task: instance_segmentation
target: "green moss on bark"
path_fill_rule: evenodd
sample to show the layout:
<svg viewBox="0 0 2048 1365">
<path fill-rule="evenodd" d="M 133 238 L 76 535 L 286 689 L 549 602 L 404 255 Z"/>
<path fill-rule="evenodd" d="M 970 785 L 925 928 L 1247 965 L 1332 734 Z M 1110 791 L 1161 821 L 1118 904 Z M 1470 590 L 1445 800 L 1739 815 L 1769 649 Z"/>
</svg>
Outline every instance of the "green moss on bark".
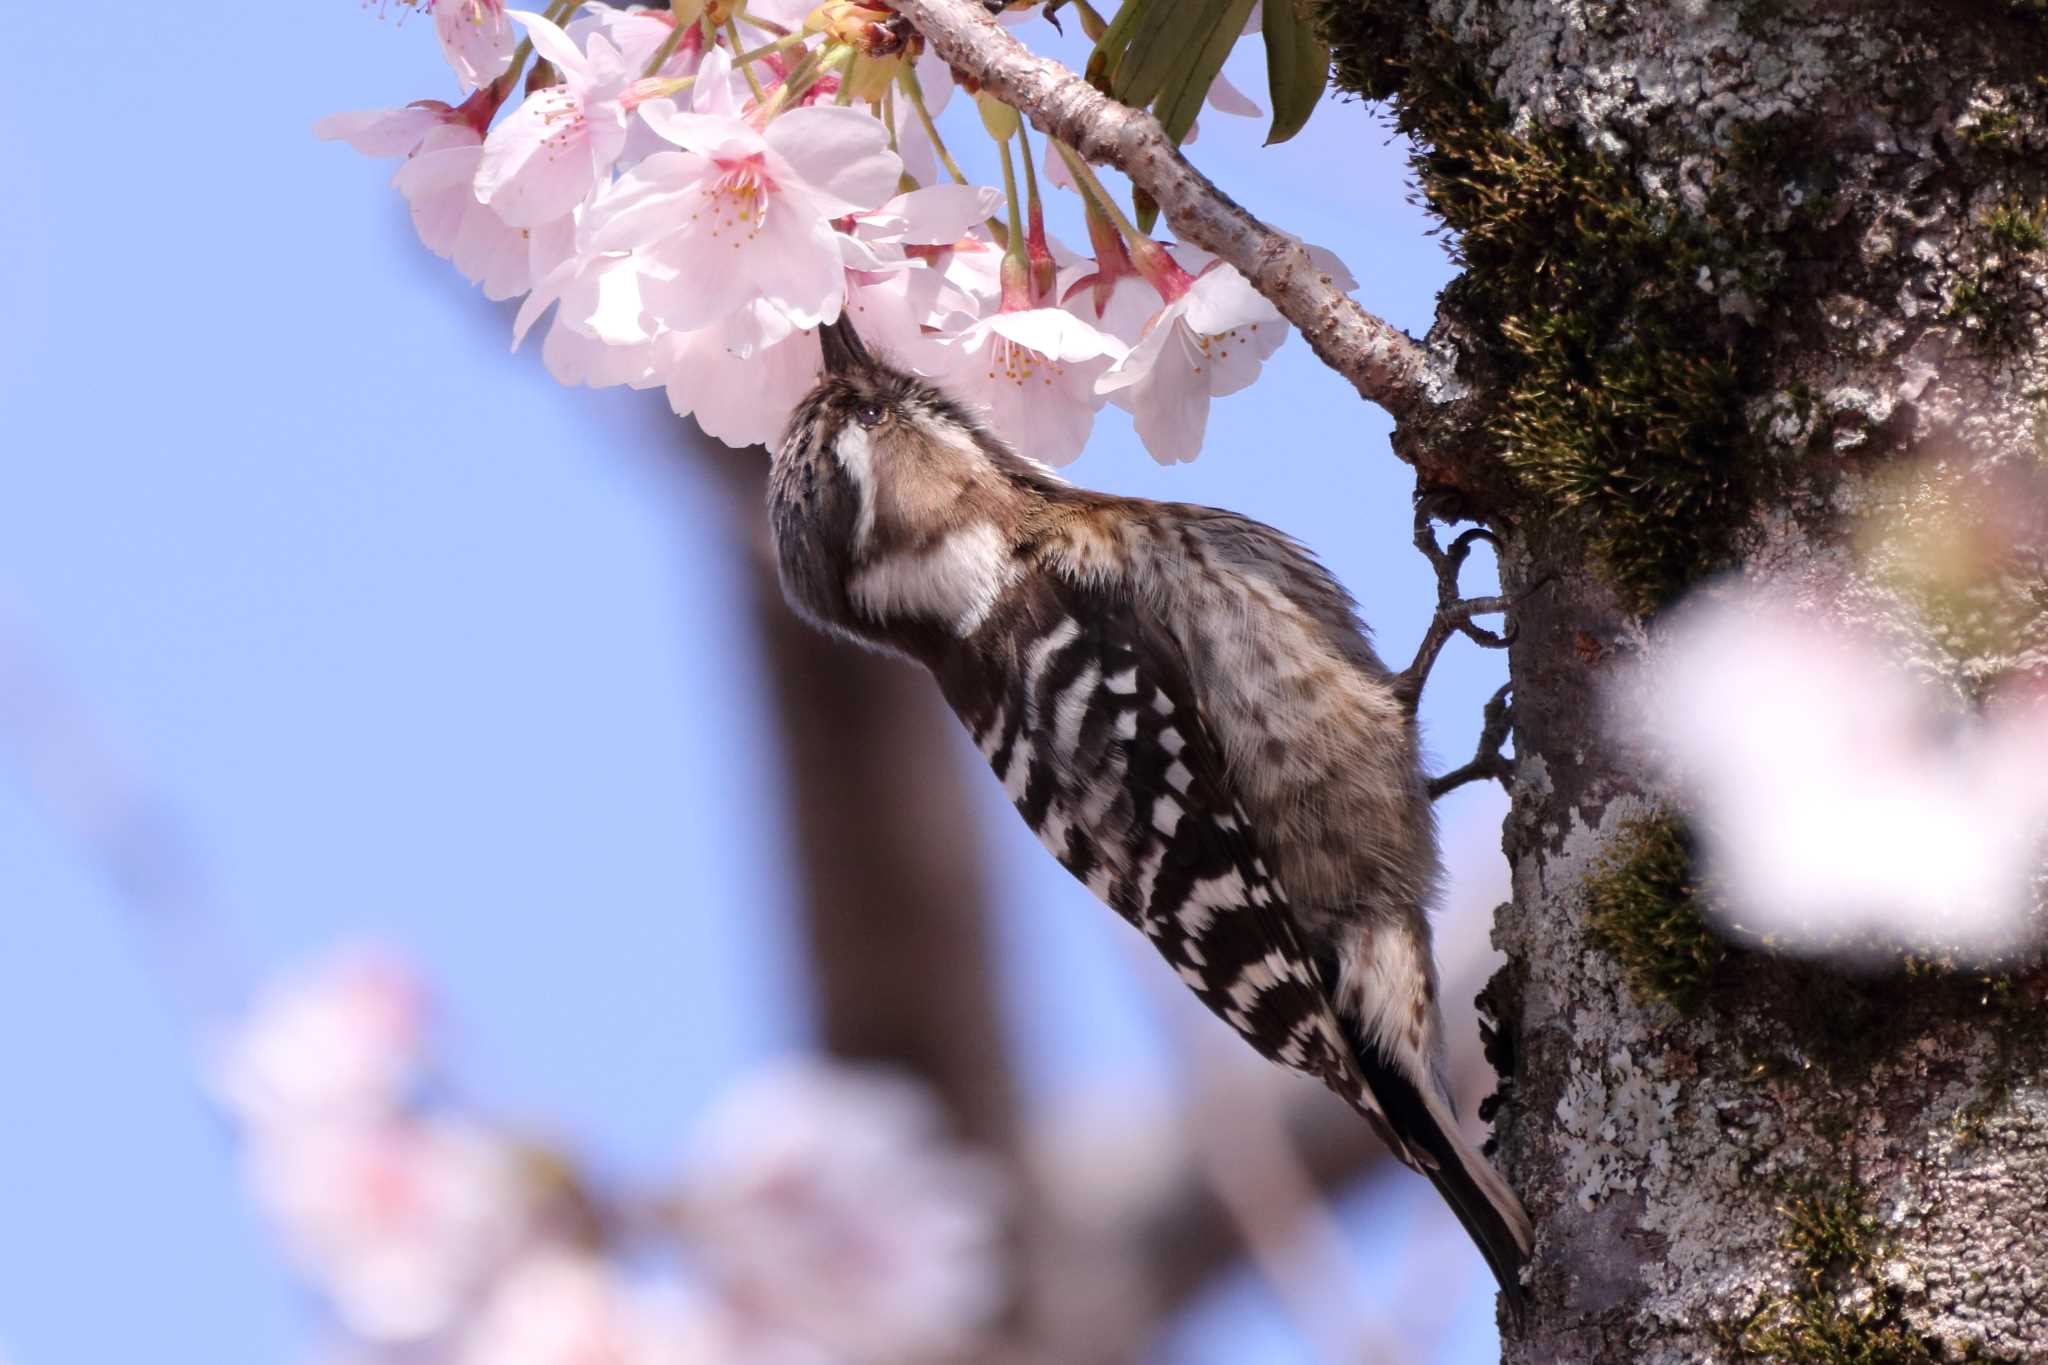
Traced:
<svg viewBox="0 0 2048 1365">
<path fill-rule="evenodd" d="M 1812 253 L 1806 241 L 1823 217 L 1831 188 L 1805 129 L 1789 119 L 1756 125 L 1710 153 L 1723 167 L 1704 214 L 1689 213 L 1644 186 L 1630 165 L 1589 148 L 1575 130 L 1538 128 L 1518 134 L 1473 58 L 1408 0 L 1324 0 L 1320 13 L 1343 87 L 1392 102 L 1396 125 L 1417 144 L 1413 164 L 1423 199 L 1446 227 L 1462 274 L 1447 292 L 1447 304 L 1491 340 L 1485 382 L 1500 395 L 1489 428 L 1533 511 L 1579 522 L 1603 572 L 1637 611 L 1650 611 L 1733 558 L 1733 536 L 1764 487 L 1770 467 L 1762 434 L 1752 429 L 1746 402 L 1768 384 L 1767 331 L 1748 319 L 1782 317 L 1796 285 L 1784 262 Z M 1795 212 L 1757 211 L 1790 199 Z"/>
<path fill-rule="evenodd" d="M 1798 1258 L 1794 1292 L 1768 1301 L 1755 1316 L 1725 1333 L 1744 1358 L 1798 1365 L 1931 1365 L 1949 1358 L 1936 1343 L 1915 1332 L 1903 1318 L 1901 1292 L 1880 1276 L 1879 1229 L 1854 1185 L 1793 1195 L 1779 1209 L 1787 1221 L 1779 1244 Z"/>
<path fill-rule="evenodd" d="M 1731 951 L 1700 914 L 1700 894 L 1691 839 L 1676 818 L 1659 816 L 1626 823 L 1586 885 L 1588 928 L 1594 939 L 1616 957 L 1630 986 L 1645 996 L 1666 1001 L 1686 1014 L 1699 1008 L 1713 975 Z"/>
</svg>

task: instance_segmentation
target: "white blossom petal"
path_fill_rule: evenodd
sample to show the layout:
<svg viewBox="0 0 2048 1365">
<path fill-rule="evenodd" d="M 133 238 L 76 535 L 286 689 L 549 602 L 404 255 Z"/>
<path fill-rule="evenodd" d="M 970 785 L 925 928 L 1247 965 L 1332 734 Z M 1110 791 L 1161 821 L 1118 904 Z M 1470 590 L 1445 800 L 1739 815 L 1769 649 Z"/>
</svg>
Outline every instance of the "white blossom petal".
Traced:
<svg viewBox="0 0 2048 1365">
<path fill-rule="evenodd" d="M 858 110 L 831 106 L 811 106 L 788 111 L 769 124 L 763 137 L 803 182 L 803 189 L 823 217 L 834 218 L 873 209 L 896 194 L 902 167 L 896 155 L 888 150 L 884 125 Z"/>
<path fill-rule="evenodd" d="M 501 0 L 433 0 L 434 23 L 443 54 L 466 94 L 500 77 L 508 68 L 516 43 Z"/>
<path fill-rule="evenodd" d="M 363 155 L 384 158 L 410 156 L 431 132 L 446 121 L 447 106 L 431 105 L 331 114 L 315 122 L 313 132 L 323 140 L 343 140 Z"/>
</svg>

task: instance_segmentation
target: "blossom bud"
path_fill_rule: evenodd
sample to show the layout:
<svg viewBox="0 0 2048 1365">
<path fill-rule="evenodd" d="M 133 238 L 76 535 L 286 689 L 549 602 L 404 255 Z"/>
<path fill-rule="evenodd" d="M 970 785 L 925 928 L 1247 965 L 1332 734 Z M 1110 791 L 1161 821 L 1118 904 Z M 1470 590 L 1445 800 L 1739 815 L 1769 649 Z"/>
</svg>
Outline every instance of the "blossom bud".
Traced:
<svg viewBox="0 0 2048 1365">
<path fill-rule="evenodd" d="M 867 102 L 872 105 L 879 105 L 885 93 L 895 79 L 896 63 L 894 59 L 886 58 L 879 59 L 861 54 L 857 48 L 843 77 L 853 97 Z"/>
<path fill-rule="evenodd" d="M 1019 125 L 1017 110 L 991 95 L 977 94 L 975 98 L 984 127 L 992 138 L 999 142 L 1005 142 L 1018 133 Z"/>
<path fill-rule="evenodd" d="M 806 17 L 803 28 L 807 32 L 827 34 L 828 39 L 856 45 L 865 49 L 873 44 L 868 32 L 896 17 L 892 12 L 853 0 L 826 0 Z"/>
</svg>

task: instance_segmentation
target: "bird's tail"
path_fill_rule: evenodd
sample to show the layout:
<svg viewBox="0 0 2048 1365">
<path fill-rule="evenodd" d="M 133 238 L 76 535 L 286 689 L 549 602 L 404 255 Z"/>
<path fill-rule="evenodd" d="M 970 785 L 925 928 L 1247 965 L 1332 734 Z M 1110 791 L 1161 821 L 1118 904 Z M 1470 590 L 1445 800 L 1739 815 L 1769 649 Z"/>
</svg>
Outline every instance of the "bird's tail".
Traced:
<svg viewBox="0 0 2048 1365">
<path fill-rule="evenodd" d="M 1434 1085 L 1419 1084 L 1379 1043 L 1362 1037 L 1350 1020 L 1345 1023 L 1364 1080 L 1378 1106 L 1395 1153 L 1430 1179 L 1448 1203 L 1490 1267 L 1517 1322 L 1521 1320 L 1526 1302 L 1519 1271 L 1529 1257 L 1533 1236 L 1530 1222 L 1517 1196 L 1480 1153 L 1462 1138 L 1448 1103 Z"/>
</svg>

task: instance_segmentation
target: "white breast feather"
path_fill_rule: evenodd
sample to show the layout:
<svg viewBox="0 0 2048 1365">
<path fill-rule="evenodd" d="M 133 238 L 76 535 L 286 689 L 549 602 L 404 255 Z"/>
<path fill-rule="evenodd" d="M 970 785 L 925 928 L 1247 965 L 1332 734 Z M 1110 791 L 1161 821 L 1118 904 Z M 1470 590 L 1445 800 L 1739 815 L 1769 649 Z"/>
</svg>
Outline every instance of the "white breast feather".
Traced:
<svg viewBox="0 0 2048 1365">
<path fill-rule="evenodd" d="M 1019 573 L 1010 546 L 992 522 L 978 522 L 953 531 L 928 551 L 890 555 L 858 572 L 850 586 L 853 600 L 878 621 L 906 618 L 943 621 L 961 639 L 972 635 Z"/>
<path fill-rule="evenodd" d="M 871 537 L 875 519 L 875 484 L 871 446 L 867 430 L 856 425 L 848 425 L 835 440 L 833 450 L 836 459 L 857 490 L 859 503 L 853 544 L 856 550 L 864 548 Z"/>
</svg>

